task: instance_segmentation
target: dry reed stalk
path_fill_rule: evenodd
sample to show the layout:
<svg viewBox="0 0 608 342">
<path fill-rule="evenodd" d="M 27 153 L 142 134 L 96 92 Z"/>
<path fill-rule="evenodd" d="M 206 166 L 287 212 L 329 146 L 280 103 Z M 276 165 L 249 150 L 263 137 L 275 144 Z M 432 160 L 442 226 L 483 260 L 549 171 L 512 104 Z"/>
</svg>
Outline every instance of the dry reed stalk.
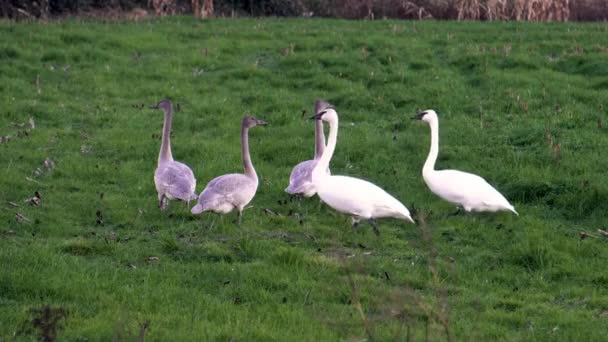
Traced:
<svg viewBox="0 0 608 342">
<path fill-rule="evenodd" d="M 480 0 L 457 0 L 457 4 L 458 14 L 457 20 L 477 20 L 481 18 L 481 12 L 482 4 Z"/>
<path fill-rule="evenodd" d="M 570 0 L 515 0 L 514 5 L 512 18 L 519 21 L 523 20 L 528 21 L 568 21 L 570 16 Z"/>
<path fill-rule="evenodd" d="M 423 6 L 419 6 L 413 2 L 409 1 L 400 1 L 399 11 L 403 17 L 409 17 L 413 15 L 419 20 L 434 18 L 433 17 L 430 12 L 427 11 Z"/>
<path fill-rule="evenodd" d="M 507 20 L 511 19 L 519 21 L 568 21 L 570 17 L 570 0 L 456 0 L 457 20 L 477 20 L 484 19 L 492 21 L 497 20 Z"/>
<path fill-rule="evenodd" d="M 192 0 L 191 3 L 194 16 L 200 18 L 205 18 L 212 17 L 214 13 L 214 9 L 213 0 Z"/>
<path fill-rule="evenodd" d="M 487 0 L 484 10 L 486 15 L 486 19 L 490 21 L 501 20 L 508 20 L 509 16 L 508 5 L 507 0 Z"/>
<path fill-rule="evenodd" d="M 148 0 L 148 7 L 151 7 L 153 9 L 156 16 L 160 16 L 175 15 L 176 11 L 176 5 L 175 0 Z"/>
<path fill-rule="evenodd" d="M 129 11 L 126 15 L 126 17 L 130 20 L 138 21 L 147 17 L 148 17 L 148 11 L 144 10 L 146 9 L 138 8 L 134 8 L 133 10 Z"/>
</svg>

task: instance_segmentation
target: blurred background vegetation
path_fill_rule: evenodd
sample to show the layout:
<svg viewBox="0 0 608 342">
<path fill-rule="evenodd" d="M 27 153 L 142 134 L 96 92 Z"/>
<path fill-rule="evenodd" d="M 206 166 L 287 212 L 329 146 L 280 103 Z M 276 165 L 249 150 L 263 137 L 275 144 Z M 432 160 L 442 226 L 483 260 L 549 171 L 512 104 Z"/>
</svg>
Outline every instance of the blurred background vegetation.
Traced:
<svg viewBox="0 0 608 342">
<path fill-rule="evenodd" d="M 604 0 L 1 0 L 0 5 L 0 17 L 17 20 L 47 19 L 74 15 L 117 19 L 124 18 L 136 20 L 150 16 L 160 16 L 189 13 L 204 18 L 213 16 L 228 17 L 255 16 L 304 16 L 331 17 L 353 19 L 376 19 L 391 18 L 414 19 L 494 20 L 547 21 L 589 21 L 608 20 L 608 1 Z"/>
</svg>

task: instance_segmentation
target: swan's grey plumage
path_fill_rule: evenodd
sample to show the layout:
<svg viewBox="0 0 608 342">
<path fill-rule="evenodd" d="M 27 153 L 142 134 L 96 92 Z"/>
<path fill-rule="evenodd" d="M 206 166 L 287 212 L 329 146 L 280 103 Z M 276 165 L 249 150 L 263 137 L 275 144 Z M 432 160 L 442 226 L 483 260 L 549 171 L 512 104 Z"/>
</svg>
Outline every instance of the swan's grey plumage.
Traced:
<svg viewBox="0 0 608 342">
<path fill-rule="evenodd" d="M 242 157 L 244 169 L 244 174 L 228 174 L 217 177 L 210 181 L 198 198 L 198 204 L 191 209 L 192 214 L 199 214 L 206 211 L 211 211 L 222 214 L 227 214 L 236 208 L 239 216 L 239 222 L 244 208 L 254 197 L 258 186 L 258 177 L 250 158 L 248 139 L 248 129 L 260 125 L 266 125 L 266 122 L 254 118 L 250 116 L 245 116 L 242 121 L 241 126 L 241 141 Z"/>
<path fill-rule="evenodd" d="M 315 150 L 314 159 L 301 162 L 294 167 L 290 176 L 289 185 L 284 191 L 290 194 L 297 195 L 301 194 L 305 197 L 312 197 L 316 192 L 312 179 L 312 171 L 321 157 L 325 148 L 325 138 L 322 120 L 315 120 Z M 315 114 L 318 114 L 332 106 L 328 103 L 318 99 L 315 103 Z M 326 169 L 327 173 L 330 174 L 329 168 Z"/>
<path fill-rule="evenodd" d="M 215 178 L 209 183 L 199 197 L 199 202 L 196 206 L 192 208 L 192 213 L 197 214 L 206 211 L 212 211 L 223 214 L 229 213 L 235 208 L 241 212 L 246 204 L 250 202 L 256 193 L 258 182 L 243 174 L 227 174 Z"/>
<path fill-rule="evenodd" d="M 362 218 L 370 220 L 377 233 L 377 227 L 372 219 L 386 217 L 399 218 L 414 223 L 407 208 L 400 202 L 381 188 L 370 182 L 353 177 L 329 175 L 325 172 L 334 153 L 337 141 L 338 129 L 338 115 L 333 107 L 329 107 L 314 117 L 318 120 L 323 120 L 329 123 L 330 128 L 327 146 L 312 173 L 312 179 L 318 195 L 322 201 L 338 211 L 352 216 L 357 219 Z"/>
<path fill-rule="evenodd" d="M 427 110 L 411 118 L 427 122 L 431 129 L 431 145 L 429 153 L 422 170 L 423 179 L 431 191 L 443 199 L 449 202 L 461 207 L 467 212 L 474 211 L 510 211 L 518 215 L 514 208 L 505 197 L 480 176 L 473 174 L 456 170 L 434 170 L 436 160 L 438 156 L 439 144 L 439 128 L 438 117 L 435 111 L 431 110 Z"/>
<path fill-rule="evenodd" d="M 158 163 L 154 176 L 154 180 L 158 195 L 159 205 L 162 209 L 166 208 L 166 200 L 171 200 L 176 199 L 188 202 L 197 198 L 195 192 L 196 180 L 192 171 L 188 166 L 180 162 L 174 160 L 172 155 L 170 141 L 171 128 L 172 124 L 173 108 L 170 100 L 166 99 L 161 101 L 156 105 L 151 107 L 154 109 L 161 109 L 164 113 L 164 121 L 162 135 L 162 141 L 158 159 Z"/>
</svg>

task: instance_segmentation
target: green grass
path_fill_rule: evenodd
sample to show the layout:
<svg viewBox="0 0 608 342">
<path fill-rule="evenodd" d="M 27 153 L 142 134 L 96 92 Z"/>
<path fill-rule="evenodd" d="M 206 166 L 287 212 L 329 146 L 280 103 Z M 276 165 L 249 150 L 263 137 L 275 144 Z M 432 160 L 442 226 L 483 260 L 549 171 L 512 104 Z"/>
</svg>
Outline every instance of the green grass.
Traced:
<svg viewBox="0 0 608 342">
<path fill-rule="evenodd" d="M 608 224 L 608 116 L 608 24 L 441 23 L 433 22 L 252 19 L 199 21 L 180 17 L 135 23 L 62 22 L 0 25 L 0 135 L 14 136 L 0 147 L 0 339 L 33 339 L 38 333 L 31 323 L 45 305 L 66 310 L 57 330 L 62 340 L 136 339 L 144 322 L 149 322 L 145 337 L 154 340 L 324 340 L 374 338 L 446 339 L 445 325 L 457 340 L 603 340 L 608 334 L 608 240 L 595 232 Z M 354 233 L 349 220 L 311 198 L 300 207 L 283 193 L 292 166 L 312 156 L 313 124 L 300 116 L 304 109 L 309 114 L 317 97 L 334 103 L 342 119 L 338 147 L 331 165 L 332 173 L 367 178 L 391 192 L 428 223 L 415 226 L 394 220 L 381 220 L 379 239 L 367 225 Z M 173 155 L 193 168 L 200 191 L 213 176 L 240 170 L 239 119 L 248 112 L 271 124 L 251 131 L 252 158 L 262 181 L 240 228 L 233 223 L 235 216 L 191 216 L 181 203 L 173 202 L 167 212 L 158 211 L 153 179 L 163 115 L 146 107 L 167 96 L 181 106 L 174 119 Z M 474 171 L 496 186 L 516 207 L 521 216 L 477 214 L 447 217 L 454 208 L 429 192 L 420 175 L 428 151 L 429 128 L 409 117 L 428 107 L 439 111 L 441 144 L 438 167 Z M 37 126 L 26 136 L 15 134 L 31 115 Z M 23 202 L 38 190 L 43 198 L 38 208 Z M 43 161 L 49 156 L 57 167 L 44 172 Z M 582 230 L 597 238 L 579 239 Z M 548 142 L 562 147 L 556 155 Z M 30 221 L 16 221 L 17 211 Z M 360 303 L 366 324 L 356 307 Z"/>
</svg>

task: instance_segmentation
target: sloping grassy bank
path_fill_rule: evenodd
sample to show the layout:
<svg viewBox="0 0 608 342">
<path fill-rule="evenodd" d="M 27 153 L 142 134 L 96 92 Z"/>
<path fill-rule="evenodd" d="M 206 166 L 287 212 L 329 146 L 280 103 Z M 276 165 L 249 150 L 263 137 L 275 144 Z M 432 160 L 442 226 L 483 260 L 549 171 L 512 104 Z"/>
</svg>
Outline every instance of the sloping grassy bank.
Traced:
<svg viewBox="0 0 608 342">
<path fill-rule="evenodd" d="M 595 229 L 606 226 L 608 206 L 607 152 L 608 24 L 545 24 L 306 20 L 225 20 L 199 21 L 178 17 L 164 20 L 111 24 L 69 21 L 46 24 L 0 24 L 0 135 L 11 137 L 0 145 L 0 266 L 0 336 L 27 340 L 40 333 L 42 322 L 58 321 L 58 336 L 65 340 L 127 338 L 171 339 L 310 340 L 425 337 L 483 340 L 601 340 L 608 334 L 607 241 Z M 332 102 L 340 114 L 340 134 L 331 172 L 370 179 L 417 211 L 418 227 L 393 220 L 381 221 L 379 238 L 366 225 L 353 232 L 349 220 L 311 198 L 298 204 L 283 194 L 292 166 L 312 156 L 313 124 L 301 116 L 318 97 Z M 153 179 L 163 115 L 146 107 L 167 96 L 180 106 L 173 123 L 173 154 L 192 167 L 198 180 L 198 192 L 214 176 L 240 170 L 239 121 L 248 112 L 271 124 L 251 131 L 252 158 L 261 179 L 258 193 L 239 228 L 230 216 L 192 216 L 182 203 L 173 202 L 167 212 L 158 211 Z M 484 177 L 514 203 L 521 217 L 507 214 L 448 216 L 454 208 L 429 192 L 419 175 L 429 147 L 429 128 L 408 118 L 427 107 L 439 112 L 441 145 L 438 167 L 472 171 Z M 37 190 L 41 198 L 38 207 L 25 202 Z M 581 230 L 594 236 L 580 239 Z"/>
</svg>

